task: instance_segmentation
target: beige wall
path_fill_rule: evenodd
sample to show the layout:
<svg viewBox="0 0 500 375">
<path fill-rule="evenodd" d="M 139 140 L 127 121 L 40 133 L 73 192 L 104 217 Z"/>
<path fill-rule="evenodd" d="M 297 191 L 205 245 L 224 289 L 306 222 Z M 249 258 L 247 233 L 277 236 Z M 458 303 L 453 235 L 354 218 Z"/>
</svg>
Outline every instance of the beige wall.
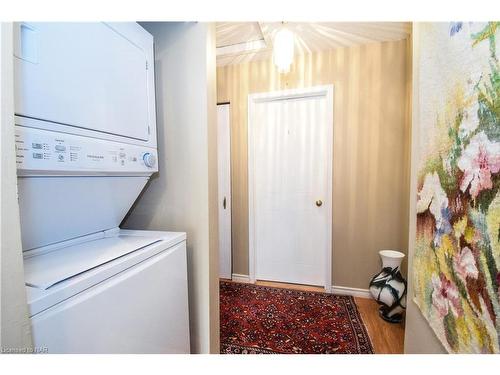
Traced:
<svg viewBox="0 0 500 375">
<path fill-rule="evenodd" d="M 14 132 L 13 73 L 12 43 L 13 39 L 12 23 L 0 23 L 0 100 L 1 104 L 0 115 L 0 156 L 0 199 L 1 205 L 0 228 L 0 321 L 0 347 L 5 349 L 14 348 L 28 348 L 32 346 L 24 279 L 19 212 L 17 197 L 17 185 Z"/>
<path fill-rule="evenodd" d="M 419 156 L 417 145 L 419 127 L 418 105 L 418 92 L 419 88 L 418 84 L 419 76 L 418 64 L 419 52 L 419 34 L 418 23 L 414 23 L 413 30 L 413 50 L 411 64 L 413 74 L 412 79 L 413 84 L 412 87 L 412 127 L 411 166 L 409 216 L 408 271 L 409 276 L 408 281 L 408 292 L 405 331 L 405 342 L 404 347 L 405 353 L 416 354 L 439 353 L 447 353 L 439 341 L 417 306 L 414 302 L 412 258 L 413 258 L 416 233 L 416 212 L 417 182 L 417 171 L 416 167 Z"/>
<path fill-rule="evenodd" d="M 193 353 L 217 352 L 219 347 L 218 277 L 217 244 L 218 220 L 215 206 L 217 201 L 216 150 L 215 32 L 215 25 L 204 23 L 184 23 L 155 22 L 142 24 L 155 38 L 155 58 L 157 122 L 159 157 L 159 173 L 152 178 L 126 219 L 124 228 L 181 231 L 187 232 L 187 240 L 191 349 Z"/>
<path fill-rule="evenodd" d="M 333 285 L 366 289 L 371 278 L 380 268 L 378 250 L 385 248 L 398 249 L 406 253 L 408 234 L 408 202 L 409 128 L 407 118 L 407 56 L 409 41 L 404 41 L 376 43 L 306 55 L 296 57 L 290 73 L 279 75 L 271 60 L 260 61 L 217 68 L 217 98 L 219 102 L 231 102 L 231 140 L 233 273 L 248 275 L 248 199 L 247 176 L 247 94 L 308 86 L 334 84 L 333 237 Z"/>
</svg>

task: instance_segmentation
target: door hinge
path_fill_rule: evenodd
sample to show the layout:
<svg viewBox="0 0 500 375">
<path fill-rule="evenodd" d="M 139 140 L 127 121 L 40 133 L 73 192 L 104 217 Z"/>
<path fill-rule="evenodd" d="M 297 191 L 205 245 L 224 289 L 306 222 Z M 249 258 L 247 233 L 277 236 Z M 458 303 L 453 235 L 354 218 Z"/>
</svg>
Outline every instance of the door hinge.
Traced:
<svg viewBox="0 0 500 375">
<path fill-rule="evenodd" d="M 152 134 L 150 132 L 150 126 L 148 126 L 148 135 Z"/>
<path fill-rule="evenodd" d="M 147 59 L 145 64 L 146 70 L 148 70 L 149 65 L 148 67 L 148 63 Z"/>
</svg>

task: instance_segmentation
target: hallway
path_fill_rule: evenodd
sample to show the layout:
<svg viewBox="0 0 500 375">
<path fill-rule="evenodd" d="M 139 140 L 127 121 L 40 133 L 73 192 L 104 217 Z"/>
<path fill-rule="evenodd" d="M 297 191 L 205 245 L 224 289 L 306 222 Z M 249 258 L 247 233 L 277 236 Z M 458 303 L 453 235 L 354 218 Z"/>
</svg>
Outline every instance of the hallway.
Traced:
<svg viewBox="0 0 500 375">
<path fill-rule="evenodd" d="M 370 354 L 392 354 L 403 353 L 404 324 L 389 324 L 378 317 L 378 304 L 371 299 L 325 294 L 322 288 L 302 285 L 260 281 L 255 284 L 234 283 L 228 280 L 221 280 L 220 287 L 221 309 L 221 353 L 232 354 L 279 353 Z"/>
</svg>

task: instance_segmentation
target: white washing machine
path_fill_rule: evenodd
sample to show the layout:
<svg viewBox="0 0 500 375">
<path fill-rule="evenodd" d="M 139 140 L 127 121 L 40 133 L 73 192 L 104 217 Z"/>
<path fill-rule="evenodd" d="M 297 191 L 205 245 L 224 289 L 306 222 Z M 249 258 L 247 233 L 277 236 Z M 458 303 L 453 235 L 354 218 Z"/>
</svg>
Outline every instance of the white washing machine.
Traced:
<svg viewBox="0 0 500 375">
<path fill-rule="evenodd" d="M 185 233 L 125 230 L 118 227 L 151 176 L 158 171 L 155 113 L 153 37 L 136 23 L 18 23 L 15 28 L 15 104 L 17 171 L 25 276 L 34 346 L 50 353 L 189 353 L 189 330 Z"/>
</svg>

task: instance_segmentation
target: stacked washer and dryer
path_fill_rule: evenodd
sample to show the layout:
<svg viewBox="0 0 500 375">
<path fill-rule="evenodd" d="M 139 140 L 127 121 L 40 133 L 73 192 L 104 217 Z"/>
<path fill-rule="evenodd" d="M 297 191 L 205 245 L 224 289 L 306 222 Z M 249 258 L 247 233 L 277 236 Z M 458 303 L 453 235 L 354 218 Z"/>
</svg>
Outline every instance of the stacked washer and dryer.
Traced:
<svg viewBox="0 0 500 375">
<path fill-rule="evenodd" d="M 14 45 L 16 146 L 19 200 L 26 286 L 34 346 L 50 353 L 189 353 L 189 340 L 186 247 L 186 233 L 127 230 L 120 229 L 120 224 L 151 176 L 158 171 L 155 107 L 153 37 L 139 25 L 134 23 L 20 23 L 15 25 Z"/>
</svg>

